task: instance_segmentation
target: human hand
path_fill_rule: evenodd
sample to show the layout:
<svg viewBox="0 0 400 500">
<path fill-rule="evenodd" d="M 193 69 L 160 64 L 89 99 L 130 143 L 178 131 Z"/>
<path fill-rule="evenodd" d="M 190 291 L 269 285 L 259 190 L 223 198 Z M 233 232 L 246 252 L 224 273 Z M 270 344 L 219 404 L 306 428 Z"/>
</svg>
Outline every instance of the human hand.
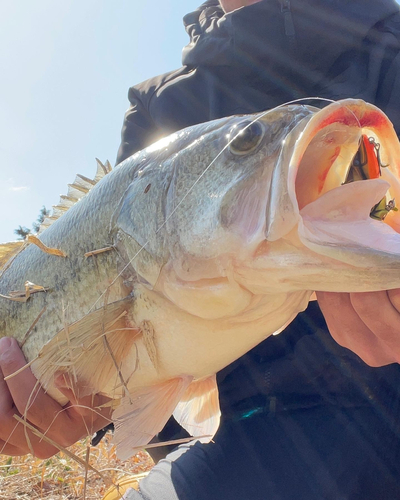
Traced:
<svg viewBox="0 0 400 500">
<path fill-rule="evenodd" d="M 353 351 L 367 364 L 374 367 L 381 366 L 400 361 L 400 289 L 385 291 L 356 293 L 317 292 L 317 299 L 326 321 L 331 335 L 340 345 Z"/>
<path fill-rule="evenodd" d="M 57 453 L 59 449 L 38 437 L 31 431 L 27 429 L 12 416 L 15 414 L 26 419 L 32 425 L 52 440 L 63 447 L 68 447 L 80 439 L 102 428 L 110 422 L 110 408 L 98 408 L 109 400 L 105 397 L 97 395 L 76 399 L 73 390 L 69 388 L 60 380 L 57 387 L 69 400 L 68 405 L 62 406 L 49 396 L 39 384 L 29 368 L 25 369 L 5 382 L 4 378 L 14 373 L 26 364 L 26 360 L 15 339 L 3 338 L 0 341 L 0 454 L 15 455 L 22 455 L 31 453 L 40 458 L 47 458 Z"/>
</svg>

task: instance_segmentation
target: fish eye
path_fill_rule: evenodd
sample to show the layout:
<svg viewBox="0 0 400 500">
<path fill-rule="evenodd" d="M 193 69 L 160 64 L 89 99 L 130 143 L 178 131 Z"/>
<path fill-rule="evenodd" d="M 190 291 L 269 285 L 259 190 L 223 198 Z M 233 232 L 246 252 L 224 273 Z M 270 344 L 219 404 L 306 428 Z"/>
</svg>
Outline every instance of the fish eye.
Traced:
<svg viewBox="0 0 400 500">
<path fill-rule="evenodd" d="M 264 126 L 258 121 L 250 122 L 252 121 L 245 121 L 232 128 L 228 137 L 232 141 L 229 145 L 229 148 L 232 154 L 241 155 L 247 154 L 255 150 L 260 143 L 264 135 Z"/>
</svg>

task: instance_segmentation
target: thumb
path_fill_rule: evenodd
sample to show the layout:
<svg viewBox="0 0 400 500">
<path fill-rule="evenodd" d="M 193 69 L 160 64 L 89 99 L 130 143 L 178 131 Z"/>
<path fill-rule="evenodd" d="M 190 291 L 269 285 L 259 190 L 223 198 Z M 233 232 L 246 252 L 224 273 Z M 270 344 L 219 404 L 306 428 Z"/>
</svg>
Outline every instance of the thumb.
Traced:
<svg viewBox="0 0 400 500">
<path fill-rule="evenodd" d="M 68 373 L 58 374 L 55 380 L 56 387 L 63 395 L 67 397 L 70 402 L 70 407 L 73 408 L 76 413 L 83 417 L 94 416 L 102 416 L 106 418 L 111 415 L 111 408 L 102 408 L 102 406 L 110 401 L 110 398 L 96 394 L 94 390 L 87 385 L 78 382 L 76 383 Z"/>
<path fill-rule="evenodd" d="M 14 338 L 4 337 L 0 339 L 0 367 L 4 377 L 11 375 L 17 371 L 21 368 L 26 365 L 26 361 L 24 356 L 17 342 Z"/>
</svg>

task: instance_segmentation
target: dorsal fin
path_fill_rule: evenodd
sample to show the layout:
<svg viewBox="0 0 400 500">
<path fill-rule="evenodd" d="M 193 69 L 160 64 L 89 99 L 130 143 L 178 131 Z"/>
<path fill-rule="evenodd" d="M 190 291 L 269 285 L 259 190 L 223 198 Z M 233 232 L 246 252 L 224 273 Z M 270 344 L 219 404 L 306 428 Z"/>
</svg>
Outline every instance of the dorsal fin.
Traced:
<svg viewBox="0 0 400 500">
<path fill-rule="evenodd" d="M 77 174 L 73 183 L 68 185 L 68 191 L 66 195 L 61 195 L 58 205 L 53 206 L 52 214 L 44 219 L 39 229 L 38 234 L 40 234 L 72 206 L 85 196 L 90 190 L 95 185 L 106 175 L 111 172 L 112 168 L 110 162 L 107 160 L 104 165 L 100 160 L 96 158 L 97 165 L 97 169 L 95 177 L 91 179 L 79 174 Z"/>
</svg>

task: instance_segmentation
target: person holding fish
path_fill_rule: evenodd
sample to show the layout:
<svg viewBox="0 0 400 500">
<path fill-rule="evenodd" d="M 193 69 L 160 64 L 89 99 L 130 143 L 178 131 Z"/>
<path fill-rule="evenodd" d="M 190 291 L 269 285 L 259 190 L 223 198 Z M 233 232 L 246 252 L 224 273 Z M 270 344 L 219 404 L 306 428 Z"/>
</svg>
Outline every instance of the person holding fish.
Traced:
<svg viewBox="0 0 400 500">
<path fill-rule="evenodd" d="M 222 415 L 221 426 L 212 444 L 183 444 L 160 462 L 141 484 L 141 492 L 129 491 L 127 499 L 280 499 L 299 498 L 388 499 L 400 498 L 399 462 L 400 446 L 399 410 L 400 406 L 400 288 L 387 291 L 360 293 L 317 292 L 317 298 L 324 317 L 315 301 L 279 335 L 269 338 L 220 372 L 217 377 Z M 129 92 L 131 106 L 126 113 L 117 163 L 172 132 L 203 122 L 232 115 L 247 114 L 273 108 L 296 99 L 316 97 L 334 100 L 355 97 L 375 104 L 387 114 L 399 135 L 400 129 L 400 16 L 398 4 L 393 0 L 374 1 L 370 0 L 209 0 L 183 19 L 191 41 L 183 50 L 183 68 L 132 87 Z M 55 441 L 67 446 L 86 434 L 88 424 L 92 432 L 101 429 L 108 421 L 107 410 L 93 419 L 79 407 L 98 406 L 104 401 L 77 400 L 61 380 L 59 388 L 70 402 L 63 417 L 50 424 L 54 415 L 63 408 L 40 388 L 30 404 L 29 420 Z M 39 456 L 50 456 L 56 449 L 32 437 L 32 444 L 27 444 L 23 430 L 10 431 L 15 427 L 14 412 L 23 413 L 36 382 L 31 372 L 27 369 L 6 381 L 0 378 L 0 445 L 2 452 L 12 455 L 32 451 Z M 15 340 L 1 339 L 0 344 L 0 367 L 4 378 L 26 365 Z M 374 144 L 367 138 L 357 155 L 368 159 L 360 166 L 375 164 L 384 169 Z M 157 438 L 166 441 L 184 436 L 179 426 L 171 420 Z"/>
</svg>

